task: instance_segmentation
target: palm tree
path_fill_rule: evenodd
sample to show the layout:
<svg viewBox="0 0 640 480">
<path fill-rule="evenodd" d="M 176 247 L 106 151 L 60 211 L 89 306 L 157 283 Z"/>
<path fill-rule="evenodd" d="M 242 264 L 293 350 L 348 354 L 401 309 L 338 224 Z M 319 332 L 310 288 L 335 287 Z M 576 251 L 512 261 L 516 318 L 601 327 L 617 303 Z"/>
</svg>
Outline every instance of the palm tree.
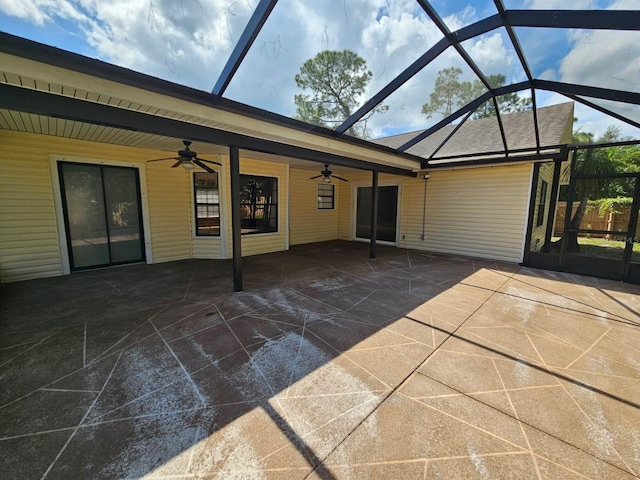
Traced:
<svg viewBox="0 0 640 480">
<path fill-rule="evenodd" d="M 579 229 L 588 205 L 588 201 L 615 196 L 617 181 L 609 178 L 583 178 L 575 181 L 573 199 L 580 202 L 578 207 L 570 222 L 567 242 L 567 251 L 578 252 L 580 248 L 578 242 L 578 235 L 575 230 Z M 615 155 L 611 155 L 611 149 L 615 147 L 607 148 L 592 148 L 578 149 L 574 155 L 572 176 L 590 175 L 604 176 L 619 173 L 621 166 Z M 614 142 L 620 140 L 619 136 L 620 132 L 616 126 L 609 126 L 605 132 L 594 143 L 594 134 L 580 131 L 574 133 L 573 138 L 574 143 L 586 144 Z M 558 247 L 565 238 L 562 238 L 556 242 Z M 570 164 L 565 168 L 571 168 Z"/>
</svg>

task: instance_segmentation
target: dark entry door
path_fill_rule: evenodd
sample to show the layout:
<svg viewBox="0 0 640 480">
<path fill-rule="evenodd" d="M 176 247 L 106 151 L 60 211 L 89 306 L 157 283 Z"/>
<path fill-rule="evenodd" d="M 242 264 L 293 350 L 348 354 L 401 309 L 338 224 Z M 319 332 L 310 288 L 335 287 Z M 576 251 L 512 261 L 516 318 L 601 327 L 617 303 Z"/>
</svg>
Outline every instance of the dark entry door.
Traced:
<svg viewBox="0 0 640 480">
<path fill-rule="evenodd" d="M 71 269 L 76 270 L 144 261 L 145 257 L 138 170 L 133 168 L 61 162 L 58 164 L 67 239 Z"/>
<path fill-rule="evenodd" d="M 397 212 L 398 186 L 380 186 L 378 190 L 377 240 L 396 243 Z M 356 221 L 356 238 L 365 239 L 370 239 L 371 219 L 371 207 L 372 187 L 357 187 L 357 194 Z"/>
</svg>

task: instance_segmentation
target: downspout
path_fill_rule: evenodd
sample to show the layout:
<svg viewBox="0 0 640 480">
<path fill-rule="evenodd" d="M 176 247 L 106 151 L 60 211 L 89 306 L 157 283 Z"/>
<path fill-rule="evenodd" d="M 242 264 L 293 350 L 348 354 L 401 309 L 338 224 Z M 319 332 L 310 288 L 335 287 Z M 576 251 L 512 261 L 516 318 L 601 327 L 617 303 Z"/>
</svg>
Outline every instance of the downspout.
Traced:
<svg viewBox="0 0 640 480">
<path fill-rule="evenodd" d="M 421 240 L 423 241 L 425 240 L 426 230 L 426 212 L 427 190 L 427 183 L 430 176 L 429 174 L 425 174 L 423 175 L 424 183 L 424 187 L 423 208 L 422 229 Z"/>
</svg>

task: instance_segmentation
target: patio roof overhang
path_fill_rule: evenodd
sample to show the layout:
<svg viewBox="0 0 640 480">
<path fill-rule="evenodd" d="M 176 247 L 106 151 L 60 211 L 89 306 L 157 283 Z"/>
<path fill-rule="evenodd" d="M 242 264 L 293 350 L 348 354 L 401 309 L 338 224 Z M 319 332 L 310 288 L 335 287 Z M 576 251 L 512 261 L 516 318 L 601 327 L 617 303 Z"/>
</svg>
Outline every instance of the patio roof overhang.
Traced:
<svg viewBox="0 0 640 480">
<path fill-rule="evenodd" d="M 375 163 L 370 161 L 356 159 L 341 155 L 255 137 L 234 132 L 145 113 L 124 109 L 109 105 L 94 103 L 88 106 L 86 101 L 60 95 L 54 95 L 34 90 L 29 90 L 9 85 L 0 85 L 0 108 L 11 111 L 65 120 L 82 124 L 99 125 L 123 131 L 134 132 L 180 138 L 185 138 L 204 143 L 210 143 L 279 156 L 289 157 L 359 169 L 364 169 L 404 176 L 416 176 L 411 169 Z"/>
<path fill-rule="evenodd" d="M 24 115 L 34 115 L 77 123 L 103 126 L 118 130 L 163 136 L 174 139 L 188 138 L 195 141 L 285 157 L 405 176 L 413 176 L 420 168 L 421 157 L 355 138 L 337 135 L 334 131 L 295 120 L 226 99 L 212 97 L 200 91 L 152 77 L 120 67 L 0 32 L 0 67 L 4 82 L 0 84 L 0 109 L 3 113 L 5 128 L 39 133 L 29 121 L 11 120 Z M 64 131 L 75 130 L 68 127 Z"/>
</svg>

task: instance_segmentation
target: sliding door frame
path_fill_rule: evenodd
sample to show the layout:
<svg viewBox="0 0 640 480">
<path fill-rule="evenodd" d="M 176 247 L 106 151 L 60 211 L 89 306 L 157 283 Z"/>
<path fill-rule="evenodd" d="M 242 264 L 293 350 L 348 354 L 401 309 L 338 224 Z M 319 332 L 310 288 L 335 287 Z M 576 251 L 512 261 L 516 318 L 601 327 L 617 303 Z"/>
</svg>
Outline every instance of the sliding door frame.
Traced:
<svg viewBox="0 0 640 480">
<path fill-rule="evenodd" d="M 398 246 L 400 241 L 401 216 L 402 196 L 402 181 L 400 180 L 391 179 L 378 182 L 378 188 L 383 187 L 397 187 L 396 217 L 395 236 L 395 241 L 392 242 L 376 239 L 377 244 L 390 245 Z M 350 229 L 351 239 L 355 241 L 370 242 L 370 238 L 357 237 L 356 233 L 357 219 L 357 196 L 358 188 L 372 188 L 372 182 L 370 181 L 356 182 L 352 182 L 351 195 L 351 222 Z"/>
<path fill-rule="evenodd" d="M 58 237 L 61 267 L 63 275 L 68 275 L 72 272 L 70 258 L 70 254 L 66 229 L 61 186 L 58 171 L 58 162 L 75 163 L 109 167 L 125 167 L 137 169 L 138 173 L 141 215 L 142 219 L 142 231 L 144 238 L 144 261 L 148 264 L 153 263 L 153 258 L 151 244 L 148 198 L 146 184 L 146 172 L 144 163 L 127 162 L 95 159 L 62 155 L 58 154 L 50 154 L 49 160 L 50 173 Z"/>
</svg>

